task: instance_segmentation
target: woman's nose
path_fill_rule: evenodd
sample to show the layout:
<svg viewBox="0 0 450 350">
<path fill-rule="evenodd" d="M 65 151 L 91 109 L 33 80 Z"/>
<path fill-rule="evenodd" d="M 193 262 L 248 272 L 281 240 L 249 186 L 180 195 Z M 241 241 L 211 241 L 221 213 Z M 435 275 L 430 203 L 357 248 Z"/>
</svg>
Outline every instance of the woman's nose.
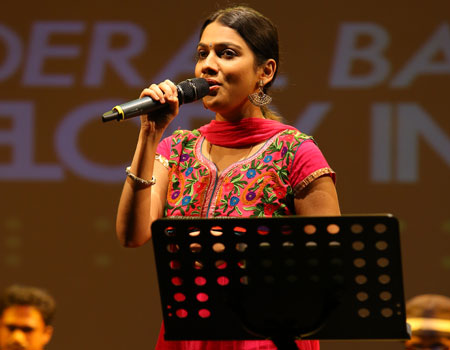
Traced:
<svg viewBox="0 0 450 350">
<path fill-rule="evenodd" d="M 210 75 L 216 74 L 218 70 L 217 57 L 212 50 L 205 59 L 201 61 L 202 66 L 201 69 L 202 73 Z"/>
</svg>

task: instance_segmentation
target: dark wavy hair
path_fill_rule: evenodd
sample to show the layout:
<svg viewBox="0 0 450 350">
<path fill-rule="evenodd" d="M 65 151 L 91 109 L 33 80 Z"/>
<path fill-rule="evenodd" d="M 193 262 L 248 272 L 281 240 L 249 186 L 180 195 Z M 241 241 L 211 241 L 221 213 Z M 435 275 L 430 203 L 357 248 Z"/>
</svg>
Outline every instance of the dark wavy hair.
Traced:
<svg viewBox="0 0 450 350">
<path fill-rule="evenodd" d="M 210 15 L 204 22 L 201 28 L 200 37 L 201 37 L 206 27 L 210 24 L 216 21 L 223 25 L 236 30 L 250 48 L 254 54 L 256 67 L 258 67 L 264 63 L 269 59 L 274 59 L 276 63 L 276 70 L 271 81 L 264 86 L 264 92 L 267 93 L 268 88 L 272 85 L 277 75 L 279 64 L 279 51 L 278 32 L 276 27 L 272 21 L 257 11 L 249 7 L 240 5 L 218 10 Z M 273 112 L 264 107 L 262 110 L 264 115 L 272 119 L 280 119 Z"/>
<path fill-rule="evenodd" d="M 49 326 L 52 322 L 54 317 L 56 305 L 54 298 L 46 291 L 40 288 L 17 285 L 12 285 L 4 290 L 4 291 L 0 298 L 0 315 L 3 314 L 4 310 L 10 307 L 18 305 L 23 306 L 33 306 L 40 312 L 45 324 Z"/>
</svg>

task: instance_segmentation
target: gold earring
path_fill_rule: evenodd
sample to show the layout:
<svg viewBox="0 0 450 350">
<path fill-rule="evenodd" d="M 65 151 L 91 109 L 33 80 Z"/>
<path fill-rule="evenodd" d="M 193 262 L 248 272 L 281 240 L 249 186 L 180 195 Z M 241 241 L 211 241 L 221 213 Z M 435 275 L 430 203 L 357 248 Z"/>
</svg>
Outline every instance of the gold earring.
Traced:
<svg viewBox="0 0 450 350">
<path fill-rule="evenodd" d="M 259 83 L 259 90 L 256 92 L 249 95 L 248 97 L 252 104 L 256 105 L 257 106 L 264 106 L 268 104 L 272 101 L 272 98 L 263 91 L 264 84 L 262 80 L 260 80 Z"/>
</svg>

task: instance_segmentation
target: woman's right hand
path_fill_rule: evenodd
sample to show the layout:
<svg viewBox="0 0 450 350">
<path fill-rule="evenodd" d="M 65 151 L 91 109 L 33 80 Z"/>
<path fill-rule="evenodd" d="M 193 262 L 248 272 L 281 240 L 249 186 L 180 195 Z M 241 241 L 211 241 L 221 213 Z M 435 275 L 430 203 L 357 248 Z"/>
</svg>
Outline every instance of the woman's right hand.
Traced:
<svg viewBox="0 0 450 350">
<path fill-rule="evenodd" d="M 158 84 L 153 84 L 146 88 L 141 93 L 140 98 L 147 96 L 153 100 L 158 101 L 163 104 L 167 104 L 169 107 L 153 113 L 151 118 L 147 115 L 140 116 L 141 122 L 141 130 L 145 132 L 154 132 L 158 131 L 163 132 L 171 122 L 177 115 L 179 111 L 178 91 L 176 86 L 171 80 L 166 80 Z"/>
</svg>

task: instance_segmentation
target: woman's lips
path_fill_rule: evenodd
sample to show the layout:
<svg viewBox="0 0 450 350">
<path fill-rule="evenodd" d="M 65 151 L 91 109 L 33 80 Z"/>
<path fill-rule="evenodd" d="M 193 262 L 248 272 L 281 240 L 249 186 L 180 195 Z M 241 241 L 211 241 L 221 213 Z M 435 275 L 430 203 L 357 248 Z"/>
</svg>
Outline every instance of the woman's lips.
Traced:
<svg viewBox="0 0 450 350">
<path fill-rule="evenodd" d="M 221 85 L 217 80 L 211 79 L 206 79 L 209 85 L 209 95 L 213 95 L 217 94 L 217 90 L 219 89 Z"/>
<path fill-rule="evenodd" d="M 217 80 L 208 78 L 206 80 L 210 86 L 214 86 L 221 85 Z"/>
<path fill-rule="evenodd" d="M 207 77 L 204 78 L 208 83 L 213 84 L 219 84 L 218 80 L 214 78 L 205 78 Z"/>
</svg>

